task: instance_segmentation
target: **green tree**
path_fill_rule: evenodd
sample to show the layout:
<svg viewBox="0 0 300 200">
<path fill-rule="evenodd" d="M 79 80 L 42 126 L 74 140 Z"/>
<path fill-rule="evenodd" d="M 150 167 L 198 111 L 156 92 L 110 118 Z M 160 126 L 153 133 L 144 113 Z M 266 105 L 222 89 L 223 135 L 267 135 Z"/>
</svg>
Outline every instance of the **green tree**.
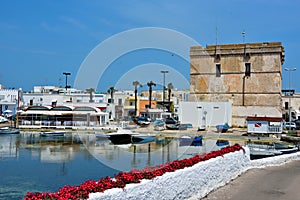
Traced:
<svg viewBox="0 0 300 200">
<path fill-rule="evenodd" d="M 88 92 L 90 97 L 89 103 L 90 102 L 94 102 L 93 98 L 93 94 L 95 91 L 95 89 L 94 88 L 90 88 L 85 90 L 87 91 L 85 92 Z"/>
<path fill-rule="evenodd" d="M 135 90 L 135 116 L 137 116 L 137 91 L 138 87 L 142 87 L 142 85 L 137 81 L 135 81 L 134 80 L 133 85 L 135 88 L 134 92 Z"/>
<path fill-rule="evenodd" d="M 149 88 L 149 108 L 151 108 L 152 93 L 152 86 L 156 86 L 156 84 L 152 81 L 148 82 L 147 84 Z"/>
<path fill-rule="evenodd" d="M 114 93 L 116 90 L 113 86 L 111 87 L 107 90 L 108 95 L 109 93 L 111 98 L 109 99 L 111 99 L 111 103 L 115 102 L 113 100 Z"/>
<path fill-rule="evenodd" d="M 173 83 L 168 83 L 167 87 L 168 89 L 168 102 L 170 102 L 171 92 L 174 88 L 172 84 Z"/>
</svg>

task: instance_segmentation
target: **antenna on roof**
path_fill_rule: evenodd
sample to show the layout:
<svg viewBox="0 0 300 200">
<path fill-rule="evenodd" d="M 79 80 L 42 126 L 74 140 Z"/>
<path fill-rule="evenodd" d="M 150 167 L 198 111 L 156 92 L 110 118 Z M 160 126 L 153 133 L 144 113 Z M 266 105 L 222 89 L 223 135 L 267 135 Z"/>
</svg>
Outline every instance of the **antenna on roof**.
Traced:
<svg viewBox="0 0 300 200">
<path fill-rule="evenodd" d="M 216 25 L 216 46 L 218 43 L 218 27 Z"/>
<path fill-rule="evenodd" d="M 243 29 L 242 35 L 243 41 L 243 45 L 245 42 L 245 34 L 246 34 L 244 30 Z"/>
</svg>

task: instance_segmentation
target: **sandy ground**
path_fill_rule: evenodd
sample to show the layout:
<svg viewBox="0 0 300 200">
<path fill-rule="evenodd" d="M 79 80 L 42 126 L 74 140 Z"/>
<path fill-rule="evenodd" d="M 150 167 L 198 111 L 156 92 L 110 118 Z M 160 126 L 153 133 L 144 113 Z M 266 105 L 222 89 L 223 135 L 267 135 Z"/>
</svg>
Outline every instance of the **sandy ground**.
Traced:
<svg viewBox="0 0 300 200">
<path fill-rule="evenodd" d="M 203 200 L 258 200 L 293 200 L 300 199 L 300 195 L 299 191 L 300 187 L 300 161 L 292 161 L 292 162 L 279 166 L 263 168 L 253 169 L 249 170 L 237 178 L 226 185 L 212 192 L 202 199 Z"/>
</svg>

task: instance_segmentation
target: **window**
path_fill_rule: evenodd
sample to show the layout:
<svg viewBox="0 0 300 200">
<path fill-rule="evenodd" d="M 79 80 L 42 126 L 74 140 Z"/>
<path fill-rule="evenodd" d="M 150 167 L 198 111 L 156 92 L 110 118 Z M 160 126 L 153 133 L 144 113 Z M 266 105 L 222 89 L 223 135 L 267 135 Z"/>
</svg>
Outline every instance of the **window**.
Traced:
<svg viewBox="0 0 300 200">
<path fill-rule="evenodd" d="M 216 64 L 216 77 L 220 77 L 221 75 L 221 64 Z"/>
<path fill-rule="evenodd" d="M 245 63 L 245 76 L 250 76 L 251 70 L 251 63 Z"/>
<path fill-rule="evenodd" d="M 285 109 L 287 110 L 289 106 L 287 101 L 286 103 L 285 101 Z"/>
</svg>

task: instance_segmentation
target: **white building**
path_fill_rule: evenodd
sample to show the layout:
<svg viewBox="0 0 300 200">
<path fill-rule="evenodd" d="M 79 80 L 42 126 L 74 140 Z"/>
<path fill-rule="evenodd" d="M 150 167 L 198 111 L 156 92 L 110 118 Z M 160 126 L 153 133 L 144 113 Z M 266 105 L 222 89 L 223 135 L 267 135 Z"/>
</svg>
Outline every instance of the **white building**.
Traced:
<svg viewBox="0 0 300 200">
<path fill-rule="evenodd" d="M 0 114 L 4 113 L 6 111 L 12 111 L 9 113 L 13 115 L 16 114 L 18 107 L 22 106 L 22 91 L 20 88 L 19 90 L 13 89 L 0 89 Z"/>
<path fill-rule="evenodd" d="M 100 94 L 93 92 L 89 93 L 86 91 L 82 91 L 71 88 L 66 91 L 64 88 L 60 88 L 53 86 L 34 86 L 34 92 L 24 93 L 23 97 L 24 99 L 24 106 L 54 106 L 58 105 L 79 106 L 85 105 L 88 106 L 93 106 L 98 108 L 102 110 L 105 110 L 107 106 L 106 101 L 106 94 Z"/>
<path fill-rule="evenodd" d="M 178 108 L 178 117 L 180 122 L 184 124 L 188 123 L 193 125 L 193 127 L 198 127 L 198 129 L 205 130 L 205 129 L 210 127 L 214 127 L 217 125 L 222 125 L 226 123 L 227 123 L 230 127 L 232 123 L 232 103 L 233 102 L 230 101 L 226 102 L 180 102 Z"/>
</svg>

